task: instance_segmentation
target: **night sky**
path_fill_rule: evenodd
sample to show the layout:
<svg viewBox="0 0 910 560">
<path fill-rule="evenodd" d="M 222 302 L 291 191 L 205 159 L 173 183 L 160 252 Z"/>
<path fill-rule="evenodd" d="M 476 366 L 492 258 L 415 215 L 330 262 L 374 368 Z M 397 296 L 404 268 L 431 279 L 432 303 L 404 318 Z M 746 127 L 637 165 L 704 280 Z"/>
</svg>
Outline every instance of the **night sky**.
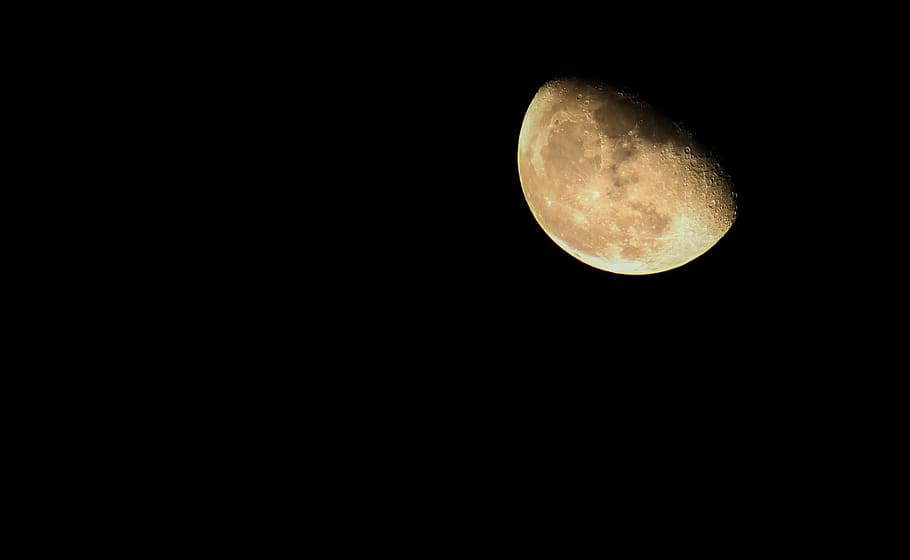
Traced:
<svg viewBox="0 0 910 560">
<path fill-rule="evenodd" d="M 25 355 L 39 366 L 47 355 L 63 362 L 34 378 L 38 405 L 12 417 L 25 424 L 50 420 L 52 434 L 71 432 L 74 452 L 46 437 L 30 438 L 53 453 L 48 478 L 93 490 L 92 479 L 64 475 L 71 465 L 89 470 L 130 502 L 133 488 L 178 490 L 175 498 L 156 496 L 170 516 L 190 496 L 187 527 L 196 528 L 206 489 L 224 516 L 250 510 L 274 533 L 301 519 L 284 511 L 303 503 L 305 529 L 322 533 L 308 518 L 336 527 L 331 546 L 355 543 L 373 549 L 429 538 L 443 551 L 480 533 L 535 545 L 552 519 L 581 513 L 593 528 L 573 523 L 573 531 L 601 535 L 607 510 L 648 533 L 640 542 L 677 540 L 617 506 L 613 495 L 624 489 L 642 514 L 670 512 L 685 520 L 701 505 L 758 534 L 740 539 L 747 547 L 781 531 L 805 532 L 811 502 L 838 515 L 847 486 L 894 501 L 892 489 L 873 488 L 907 436 L 887 432 L 905 424 L 906 377 L 906 150 L 904 31 L 889 31 L 883 21 L 905 22 L 894 14 L 836 14 L 831 6 L 801 15 L 765 4 L 700 14 L 687 2 L 675 14 L 659 3 L 524 3 L 518 6 L 338 5 L 339 14 L 317 7 L 198 6 L 197 12 L 91 18 L 118 38 L 63 20 L 75 40 L 48 47 L 55 65 L 28 64 L 52 83 L 35 82 L 40 106 L 12 112 L 27 119 L 49 112 L 48 126 L 37 120 L 32 133 L 60 145 L 63 156 L 26 147 L 37 163 L 23 188 L 42 200 L 28 208 L 8 204 L 10 215 L 41 214 L 13 232 L 50 238 L 32 259 L 51 264 L 35 296 L 20 297 L 38 328 L 12 326 L 31 343 Z M 597 270 L 562 251 L 536 223 L 523 196 L 516 162 L 522 117 L 539 87 L 551 79 L 596 79 L 639 96 L 713 152 L 739 194 L 737 220 L 716 246 L 683 267 L 654 275 L 628 276 Z M 736 514 L 765 505 L 770 514 L 754 523 Z M 245 495 L 282 504 L 243 508 Z M 58 392 L 64 417 L 44 414 Z M 96 439 L 113 460 L 107 462 L 86 443 Z M 852 507 L 863 518 L 890 508 Z M 585 508 L 558 504 L 569 497 L 588 502 Z M 13 277 L 34 271 L 11 261 Z M 80 419 L 95 416 L 98 427 L 81 428 Z M 359 520 L 378 537 L 346 523 Z M 95 49 L 74 48 L 91 38 Z"/>
</svg>

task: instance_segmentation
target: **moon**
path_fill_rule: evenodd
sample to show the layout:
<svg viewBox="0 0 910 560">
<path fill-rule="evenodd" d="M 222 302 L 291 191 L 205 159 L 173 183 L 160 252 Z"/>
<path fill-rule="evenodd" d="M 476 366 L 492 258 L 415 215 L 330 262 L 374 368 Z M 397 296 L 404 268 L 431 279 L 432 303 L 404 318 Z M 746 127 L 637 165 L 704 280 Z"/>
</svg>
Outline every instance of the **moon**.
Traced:
<svg viewBox="0 0 910 560">
<path fill-rule="evenodd" d="M 715 159 L 693 139 L 691 134 L 654 110 L 648 103 L 598 82 L 574 79 L 558 79 L 542 85 L 525 113 L 519 137 L 518 168 L 523 194 L 538 224 L 558 246 L 587 265 L 615 273 L 637 275 L 659 273 L 682 266 L 705 253 L 727 233 L 736 218 L 735 195 L 730 177 L 722 170 Z"/>
</svg>

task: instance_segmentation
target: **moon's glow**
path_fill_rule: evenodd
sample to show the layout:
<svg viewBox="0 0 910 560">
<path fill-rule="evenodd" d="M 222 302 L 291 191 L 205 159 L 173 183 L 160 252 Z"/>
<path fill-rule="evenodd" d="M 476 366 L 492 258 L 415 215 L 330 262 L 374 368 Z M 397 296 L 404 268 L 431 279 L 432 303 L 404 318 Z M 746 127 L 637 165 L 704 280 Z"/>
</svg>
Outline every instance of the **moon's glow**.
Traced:
<svg viewBox="0 0 910 560">
<path fill-rule="evenodd" d="M 735 218 L 735 201 L 731 183 L 717 164 L 683 129 L 668 121 L 641 100 L 631 98 L 598 83 L 576 80 L 560 80 L 544 84 L 533 99 L 524 118 L 519 139 L 518 168 L 524 195 L 536 220 L 555 243 L 579 260 L 599 269 L 626 274 L 651 274 L 679 267 L 706 252 L 729 230 Z"/>
</svg>

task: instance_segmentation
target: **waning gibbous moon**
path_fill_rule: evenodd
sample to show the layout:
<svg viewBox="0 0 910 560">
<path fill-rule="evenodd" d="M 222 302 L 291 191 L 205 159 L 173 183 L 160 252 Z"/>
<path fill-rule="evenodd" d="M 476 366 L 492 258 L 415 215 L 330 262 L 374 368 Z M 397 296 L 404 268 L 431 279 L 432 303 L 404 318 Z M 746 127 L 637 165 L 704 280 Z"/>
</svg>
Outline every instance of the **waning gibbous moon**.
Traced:
<svg viewBox="0 0 910 560">
<path fill-rule="evenodd" d="M 736 217 L 735 198 L 731 182 L 717 163 L 687 132 L 658 113 L 644 101 L 616 91 L 602 83 L 563 78 L 543 84 L 531 102 L 524 117 L 519 137 L 518 166 L 522 188 L 530 210 L 547 235 L 561 248 L 588 265 L 611 272 L 636 275 L 658 273 L 684 265 L 708 251 L 731 227 Z"/>
</svg>

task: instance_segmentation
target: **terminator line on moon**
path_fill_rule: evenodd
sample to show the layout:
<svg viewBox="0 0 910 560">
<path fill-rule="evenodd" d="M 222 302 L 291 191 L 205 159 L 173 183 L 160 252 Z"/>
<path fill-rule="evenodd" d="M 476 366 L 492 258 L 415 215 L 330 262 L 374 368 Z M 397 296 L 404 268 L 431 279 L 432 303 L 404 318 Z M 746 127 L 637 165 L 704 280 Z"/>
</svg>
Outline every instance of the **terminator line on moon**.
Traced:
<svg viewBox="0 0 910 560">
<path fill-rule="evenodd" d="M 525 114 L 519 138 L 518 165 L 521 184 L 528 205 L 541 227 L 558 246 L 581 261 L 596 268 L 617 273 L 635 275 L 657 273 L 679 267 L 705 253 L 730 229 L 735 218 L 735 195 L 730 181 L 716 162 L 686 131 L 662 116 L 642 100 L 624 95 L 601 83 L 572 79 L 550 81 L 539 89 Z"/>
</svg>

